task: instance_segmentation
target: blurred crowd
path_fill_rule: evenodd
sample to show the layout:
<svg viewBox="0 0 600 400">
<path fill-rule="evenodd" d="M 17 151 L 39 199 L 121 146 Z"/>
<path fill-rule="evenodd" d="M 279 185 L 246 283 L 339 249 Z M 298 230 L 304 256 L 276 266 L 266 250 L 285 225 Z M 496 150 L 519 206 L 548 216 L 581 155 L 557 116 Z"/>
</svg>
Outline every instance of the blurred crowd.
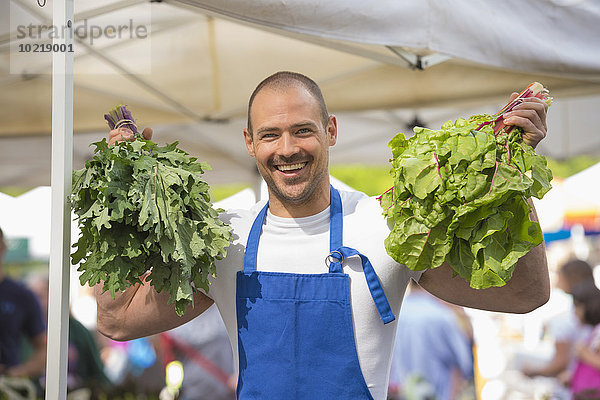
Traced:
<svg viewBox="0 0 600 400">
<path fill-rule="evenodd" d="M 69 316 L 67 390 L 69 399 L 77 400 L 106 399 L 167 399 L 230 400 L 235 399 L 235 380 L 233 376 L 233 355 L 225 329 L 217 310 L 213 307 L 199 317 L 187 324 L 169 332 L 125 342 L 117 342 L 104 337 L 92 326 L 86 326 L 70 312 Z M 0 229 L 0 399 L 36 399 L 44 397 L 47 340 L 46 333 L 48 314 L 49 281 L 46 273 L 15 277 L 6 275 L 3 260 L 8 247 Z"/>
<path fill-rule="evenodd" d="M 565 311 L 554 316 L 545 325 L 545 331 L 553 343 L 554 347 L 551 358 L 543 362 L 531 365 L 524 363 L 521 369 L 524 374 L 532 378 L 539 377 L 550 377 L 554 385 L 551 391 L 552 398 L 558 400 L 581 399 L 600 399 L 600 291 L 595 281 L 592 266 L 585 261 L 574 259 L 563 264 L 557 274 L 556 289 L 569 296 L 571 305 Z"/>
<path fill-rule="evenodd" d="M 69 320 L 68 374 L 67 382 L 70 399 L 126 399 L 135 394 L 135 399 L 234 400 L 236 383 L 233 356 L 227 333 L 217 309 L 213 306 L 202 315 L 176 329 L 153 336 L 125 342 L 115 342 L 101 335 L 87 321 L 81 322 L 71 313 Z M 478 385 L 478 355 L 472 320 L 463 308 L 439 300 L 412 282 L 405 297 L 398 319 L 397 333 L 389 384 L 389 400 L 461 400 L 482 398 Z M 594 282 L 592 267 L 584 261 L 573 259 L 561 265 L 554 289 L 569 297 L 571 306 L 563 312 L 544 322 L 543 335 L 552 339 L 553 349 L 550 357 L 540 362 L 522 362 L 519 367 L 521 376 L 531 380 L 541 377 L 551 379 L 554 385 L 547 398 L 571 400 L 600 399 L 600 291 Z M 48 276 L 35 274 L 19 279 L 5 275 L 2 262 L 7 245 L 0 229 L 0 398 L 42 398 L 44 390 L 44 372 L 46 365 L 46 326 L 48 318 Z"/>
</svg>

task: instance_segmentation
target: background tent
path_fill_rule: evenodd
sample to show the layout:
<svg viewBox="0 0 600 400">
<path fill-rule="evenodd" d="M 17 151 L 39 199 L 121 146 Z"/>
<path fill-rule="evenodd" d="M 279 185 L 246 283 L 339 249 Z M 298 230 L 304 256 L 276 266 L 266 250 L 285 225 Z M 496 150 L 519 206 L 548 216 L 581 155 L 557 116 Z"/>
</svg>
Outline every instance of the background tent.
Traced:
<svg viewBox="0 0 600 400">
<path fill-rule="evenodd" d="M 579 223 L 588 231 L 600 232 L 600 187 L 595 183 L 600 182 L 600 163 L 599 163 L 566 179 L 562 187 L 564 193 L 567 193 L 565 204 L 565 223 L 568 227 Z"/>
<path fill-rule="evenodd" d="M 417 117 L 433 128 L 451 118 L 464 115 L 476 104 L 492 112 L 514 91 L 537 79 L 550 88 L 560 108 L 551 124 L 553 141 L 545 148 L 559 156 L 600 152 L 600 140 L 593 129 L 597 124 L 597 97 L 588 97 L 600 93 L 600 29 L 600 4 L 593 1 L 476 2 L 378 2 L 378 7 L 355 1 L 302 2 L 254 1 L 171 1 L 115 0 L 99 3 L 89 0 L 80 0 L 75 3 L 75 29 L 80 33 L 75 44 L 75 167 L 80 167 L 90 153 L 88 144 L 106 135 L 102 114 L 117 103 L 129 104 L 141 125 L 157 127 L 159 141 L 181 140 L 183 147 L 216 168 L 206 178 L 213 183 L 236 179 L 248 182 L 255 176 L 240 139 L 247 99 L 255 84 L 271 72 L 282 69 L 296 70 L 312 76 L 322 87 L 331 111 L 344 116 L 339 118 L 343 136 L 333 154 L 338 160 L 353 160 L 358 152 L 359 162 L 384 163 L 388 157 L 386 145 L 390 137 Z M 49 183 L 50 81 L 49 53 L 19 53 L 19 45 L 49 43 L 47 30 L 28 32 L 19 40 L 20 27 L 50 25 L 51 9 L 23 0 L 4 2 L 0 30 L 0 186 L 12 185 L 33 186 Z M 149 40 L 123 35 L 110 39 L 106 33 L 92 40 L 93 27 L 124 26 L 130 24 L 149 28 Z M 570 129 L 576 121 L 580 128 Z"/>
</svg>

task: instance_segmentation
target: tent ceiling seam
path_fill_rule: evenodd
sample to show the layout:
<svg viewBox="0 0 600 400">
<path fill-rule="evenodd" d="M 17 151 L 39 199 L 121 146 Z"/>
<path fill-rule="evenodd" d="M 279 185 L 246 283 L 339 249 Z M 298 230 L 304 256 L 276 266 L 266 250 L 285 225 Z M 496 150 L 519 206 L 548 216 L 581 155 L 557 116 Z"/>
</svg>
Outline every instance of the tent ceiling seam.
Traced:
<svg viewBox="0 0 600 400">
<path fill-rule="evenodd" d="M 207 121 L 208 117 L 203 117 L 188 108 L 179 102 L 133 73 L 115 61 L 105 56 L 92 48 L 85 43 L 81 42 L 82 45 L 104 61 L 109 63 L 124 73 L 128 78 L 161 98 L 169 105 L 179 112 L 195 121 Z M 233 154 L 229 151 L 227 146 L 223 146 L 217 143 L 206 134 L 203 139 L 207 145 L 211 147 L 235 163 L 247 168 L 247 164 L 240 161 L 239 157 Z"/>
<path fill-rule="evenodd" d="M 262 30 L 282 36 L 342 52 L 358 56 L 386 64 L 393 65 L 405 68 L 411 63 L 397 57 L 389 56 L 383 53 L 372 51 L 368 49 L 334 40 L 323 37 L 317 37 L 297 32 L 293 32 L 267 25 L 259 25 L 258 23 L 242 19 L 237 19 L 228 15 L 219 13 L 207 8 L 200 8 L 187 3 L 183 0 L 174 1 L 172 0 L 164 0 L 163 2 L 170 4 L 176 7 L 192 11 L 201 15 L 209 15 L 221 19 L 253 28 Z"/>
<path fill-rule="evenodd" d="M 209 17 L 207 20 L 207 26 L 208 40 L 210 59 L 213 77 L 212 81 L 213 85 L 213 110 L 217 111 L 221 109 L 220 86 L 220 79 L 218 58 L 218 54 L 216 42 L 215 27 L 215 21 L 213 17 Z"/>
</svg>

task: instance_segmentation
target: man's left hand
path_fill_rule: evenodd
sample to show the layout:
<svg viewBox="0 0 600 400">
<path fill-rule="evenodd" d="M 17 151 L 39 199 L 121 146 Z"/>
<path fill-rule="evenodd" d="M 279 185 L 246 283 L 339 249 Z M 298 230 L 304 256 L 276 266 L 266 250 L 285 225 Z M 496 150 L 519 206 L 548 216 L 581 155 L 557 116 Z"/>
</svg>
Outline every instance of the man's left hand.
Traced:
<svg viewBox="0 0 600 400">
<path fill-rule="evenodd" d="M 504 115 L 504 124 L 517 126 L 523 129 L 523 139 L 525 143 L 535 148 L 539 142 L 545 138 L 547 133 L 546 117 L 548 106 L 543 100 L 533 97 L 524 99 L 509 112 Z M 514 100 L 519 94 L 514 92 L 511 96 L 510 101 Z"/>
</svg>

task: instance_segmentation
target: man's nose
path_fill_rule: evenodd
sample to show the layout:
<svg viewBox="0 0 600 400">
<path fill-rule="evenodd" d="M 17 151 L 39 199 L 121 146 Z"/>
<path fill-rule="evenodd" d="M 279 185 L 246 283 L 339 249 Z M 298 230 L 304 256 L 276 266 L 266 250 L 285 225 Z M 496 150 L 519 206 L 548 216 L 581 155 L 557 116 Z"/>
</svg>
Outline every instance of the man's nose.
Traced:
<svg viewBox="0 0 600 400">
<path fill-rule="evenodd" d="M 285 157 L 288 157 L 298 152 L 298 145 L 297 138 L 293 135 L 288 132 L 284 132 L 281 138 L 280 143 L 280 154 Z"/>
</svg>

